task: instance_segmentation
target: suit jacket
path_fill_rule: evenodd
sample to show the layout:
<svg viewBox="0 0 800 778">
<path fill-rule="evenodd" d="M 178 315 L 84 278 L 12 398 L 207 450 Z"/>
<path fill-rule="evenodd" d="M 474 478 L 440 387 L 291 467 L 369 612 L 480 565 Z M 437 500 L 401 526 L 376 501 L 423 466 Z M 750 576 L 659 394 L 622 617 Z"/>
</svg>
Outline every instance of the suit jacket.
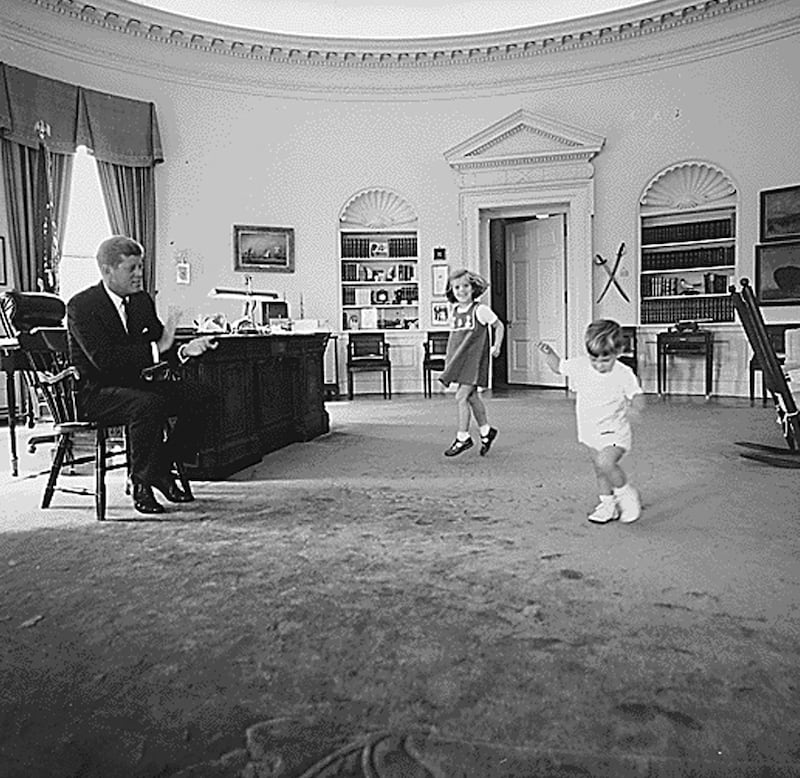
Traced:
<svg viewBox="0 0 800 778">
<path fill-rule="evenodd" d="M 80 373 L 80 386 L 82 391 L 105 386 L 137 387 L 144 385 L 140 375 L 142 369 L 153 364 L 153 350 L 151 344 L 161 337 L 163 326 L 157 316 L 154 303 L 149 294 L 143 291 L 130 296 L 128 307 L 128 326 L 126 331 L 118 312 L 101 282 L 80 292 L 70 299 L 67 306 L 67 321 L 71 360 Z"/>
</svg>

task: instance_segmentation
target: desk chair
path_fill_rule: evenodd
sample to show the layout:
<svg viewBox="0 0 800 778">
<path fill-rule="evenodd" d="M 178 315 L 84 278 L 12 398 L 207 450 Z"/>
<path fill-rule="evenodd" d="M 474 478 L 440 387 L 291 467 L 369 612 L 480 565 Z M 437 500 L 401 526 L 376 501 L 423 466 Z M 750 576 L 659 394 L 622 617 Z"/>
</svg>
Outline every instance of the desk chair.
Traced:
<svg viewBox="0 0 800 778">
<path fill-rule="evenodd" d="M 628 366 L 633 370 L 634 374 L 638 375 L 638 360 L 637 337 L 636 327 L 632 326 L 624 326 L 621 328 L 624 341 L 623 351 L 618 358 L 620 362 Z"/>
<path fill-rule="evenodd" d="M 382 376 L 383 399 L 391 399 L 391 363 L 389 355 L 390 344 L 386 343 L 384 333 L 351 333 L 348 338 L 346 367 L 348 384 L 348 399 L 353 400 L 353 382 L 355 373 L 368 372 L 381 372 Z"/>
<path fill-rule="evenodd" d="M 449 336 L 449 331 L 428 331 L 426 342 L 423 342 L 424 353 L 423 362 L 423 393 L 425 397 L 432 397 L 432 371 L 440 372 L 444 370 L 445 364 L 445 358 Z"/>
</svg>

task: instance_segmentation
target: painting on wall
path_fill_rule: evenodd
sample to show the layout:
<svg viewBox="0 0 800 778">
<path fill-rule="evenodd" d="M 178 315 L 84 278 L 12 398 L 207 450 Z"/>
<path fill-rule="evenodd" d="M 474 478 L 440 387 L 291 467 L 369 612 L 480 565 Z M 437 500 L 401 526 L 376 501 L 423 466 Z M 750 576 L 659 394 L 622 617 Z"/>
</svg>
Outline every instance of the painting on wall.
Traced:
<svg viewBox="0 0 800 778">
<path fill-rule="evenodd" d="M 800 239 L 800 185 L 760 191 L 760 242 L 765 242 Z"/>
<path fill-rule="evenodd" d="M 800 241 L 788 242 L 756 246 L 755 268 L 757 301 L 762 305 L 793 305 L 800 304 Z"/>
<path fill-rule="evenodd" d="M 238 271 L 277 272 L 294 272 L 294 228 L 254 226 L 250 225 L 234 225 L 233 243 L 234 249 L 234 269 Z"/>
<path fill-rule="evenodd" d="M 436 297 L 441 297 L 445 295 L 449 271 L 449 266 L 445 264 L 435 264 L 431 266 L 432 276 L 432 295 Z"/>
</svg>

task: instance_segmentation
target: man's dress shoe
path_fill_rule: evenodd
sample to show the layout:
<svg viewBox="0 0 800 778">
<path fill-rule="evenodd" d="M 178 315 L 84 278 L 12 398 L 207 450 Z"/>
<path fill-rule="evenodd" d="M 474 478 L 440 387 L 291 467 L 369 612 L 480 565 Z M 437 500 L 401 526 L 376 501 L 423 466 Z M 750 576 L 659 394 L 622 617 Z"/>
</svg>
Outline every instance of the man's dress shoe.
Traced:
<svg viewBox="0 0 800 778">
<path fill-rule="evenodd" d="M 133 488 L 133 492 L 134 508 L 139 512 L 145 514 L 159 514 L 165 511 L 164 507 L 156 500 L 150 487 L 144 484 L 136 483 Z"/>
<path fill-rule="evenodd" d="M 184 503 L 193 501 L 193 496 L 185 492 L 180 488 L 172 477 L 168 476 L 152 482 L 151 486 L 157 489 L 161 492 L 166 499 L 174 503 Z"/>
</svg>

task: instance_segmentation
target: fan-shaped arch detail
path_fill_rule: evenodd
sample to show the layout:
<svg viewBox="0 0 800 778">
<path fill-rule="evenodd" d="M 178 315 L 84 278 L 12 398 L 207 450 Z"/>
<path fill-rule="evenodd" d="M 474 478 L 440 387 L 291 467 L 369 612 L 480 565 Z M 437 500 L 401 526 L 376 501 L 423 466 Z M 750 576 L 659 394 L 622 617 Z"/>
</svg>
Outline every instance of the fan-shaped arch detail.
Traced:
<svg viewBox="0 0 800 778">
<path fill-rule="evenodd" d="M 653 178 L 646 188 L 640 202 L 642 206 L 655 207 L 667 209 L 691 209 L 725 200 L 736 194 L 736 187 L 725 172 L 709 163 L 691 162 L 677 164 L 661 172 Z"/>
<path fill-rule="evenodd" d="M 391 190 L 375 188 L 363 191 L 353 196 L 346 204 L 342 210 L 340 217 L 340 224 L 344 226 L 351 226 L 375 229 L 382 229 L 414 226 L 418 219 L 416 212 L 406 200 Z"/>
</svg>

